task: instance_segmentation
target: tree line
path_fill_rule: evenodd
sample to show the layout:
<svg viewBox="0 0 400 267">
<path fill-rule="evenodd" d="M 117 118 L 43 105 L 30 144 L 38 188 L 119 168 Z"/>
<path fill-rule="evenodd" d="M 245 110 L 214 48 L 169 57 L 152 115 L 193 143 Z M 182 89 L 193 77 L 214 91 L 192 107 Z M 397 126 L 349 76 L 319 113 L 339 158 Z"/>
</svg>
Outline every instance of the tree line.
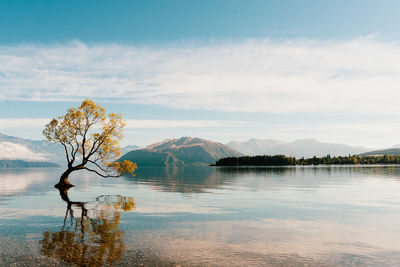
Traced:
<svg viewBox="0 0 400 267">
<path fill-rule="evenodd" d="M 327 156 L 323 157 L 302 158 L 298 159 L 294 157 L 288 157 L 283 155 L 279 155 L 269 156 L 271 155 L 253 156 L 229 157 L 221 159 L 211 166 L 280 166 L 303 165 L 343 165 L 348 164 L 352 165 L 357 164 L 400 164 L 400 155 L 365 156 L 354 155 L 344 156 L 337 156 L 332 157 L 328 154 Z"/>
</svg>

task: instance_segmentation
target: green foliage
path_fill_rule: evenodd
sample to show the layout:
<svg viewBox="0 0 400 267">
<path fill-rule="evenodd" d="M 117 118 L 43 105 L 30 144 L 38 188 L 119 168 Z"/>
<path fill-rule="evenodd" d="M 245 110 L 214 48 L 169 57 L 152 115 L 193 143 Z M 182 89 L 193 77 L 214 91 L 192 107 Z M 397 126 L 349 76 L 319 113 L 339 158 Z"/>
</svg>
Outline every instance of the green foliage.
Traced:
<svg viewBox="0 0 400 267">
<path fill-rule="evenodd" d="M 276 166 L 291 165 L 295 165 L 297 160 L 293 157 L 287 157 L 283 155 L 279 155 L 271 156 L 264 155 L 262 156 L 252 156 L 232 157 L 224 158 L 217 161 L 215 165 L 218 166 Z"/>
</svg>

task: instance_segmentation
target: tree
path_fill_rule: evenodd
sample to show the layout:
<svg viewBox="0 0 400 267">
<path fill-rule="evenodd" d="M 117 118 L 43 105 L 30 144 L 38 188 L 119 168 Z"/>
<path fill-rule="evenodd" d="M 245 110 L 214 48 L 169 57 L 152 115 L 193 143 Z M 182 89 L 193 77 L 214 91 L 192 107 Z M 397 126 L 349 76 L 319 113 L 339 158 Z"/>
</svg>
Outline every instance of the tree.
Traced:
<svg viewBox="0 0 400 267">
<path fill-rule="evenodd" d="M 61 176 L 58 184 L 54 185 L 58 188 L 68 188 L 74 186 L 68 181 L 68 177 L 73 171 L 82 170 L 87 170 L 95 173 L 103 177 L 118 177 L 126 173 L 133 173 L 137 167 L 136 163 L 129 161 L 118 162 L 117 159 L 121 154 L 119 145 L 119 141 L 123 136 L 123 128 L 126 124 L 122 119 L 121 115 L 113 113 L 106 115 L 105 109 L 91 100 L 87 99 L 77 108 L 70 108 L 65 115 L 53 120 L 45 126 L 43 133 L 48 141 L 61 144 L 64 148 L 67 164 L 67 169 Z"/>
</svg>

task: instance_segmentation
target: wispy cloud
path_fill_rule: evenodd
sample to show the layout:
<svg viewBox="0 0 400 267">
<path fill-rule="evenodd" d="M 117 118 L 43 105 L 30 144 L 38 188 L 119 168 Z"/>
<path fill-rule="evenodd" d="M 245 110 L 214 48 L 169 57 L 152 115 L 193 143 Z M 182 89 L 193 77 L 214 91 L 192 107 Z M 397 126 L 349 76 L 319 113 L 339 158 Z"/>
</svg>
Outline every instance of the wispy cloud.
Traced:
<svg viewBox="0 0 400 267">
<path fill-rule="evenodd" d="M 138 129 L 143 128 L 147 129 L 154 128 L 177 128 L 175 127 L 184 128 L 201 128 L 212 127 L 210 128 L 219 127 L 244 126 L 249 123 L 237 121 L 229 121 L 207 120 L 127 120 L 127 124 L 126 128 L 131 129 Z"/>
<path fill-rule="evenodd" d="M 221 42 L 203 45 L 183 44 L 166 47 L 141 47 L 118 45 L 89 45 L 79 42 L 56 46 L 26 45 L 0 48 L 0 100 L 30 100 L 34 101 L 79 100 L 88 97 L 100 97 L 108 101 L 143 103 L 179 108 L 200 109 L 227 111 L 245 111 L 283 113 L 300 112 L 347 112 L 369 114 L 400 114 L 400 106 L 398 105 L 400 77 L 400 44 L 382 41 L 369 37 L 343 41 L 291 40 L 284 41 L 252 40 L 237 42 Z"/>
<path fill-rule="evenodd" d="M 197 128 L 210 127 L 212 128 L 217 127 L 244 126 L 249 124 L 246 122 L 237 121 L 203 120 L 126 120 L 127 124 L 125 129 L 141 129 L 164 128 L 174 128 L 178 127 L 183 128 Z M 0 119 L 0 129 L 36 128 L 45 128 L 43 127 L 52 120 L 49 118 L 30 119 L 28 118 L 8 118 L 4 119 Z"/>
<path fill-rule="evenodd" d="M 51 119 L 46 119 L 42 118 L 38 119 L 32 118 L 2 118 L 4 119 L 0 119 L 0 130 L 4 129 L 29 128 L 44 128 L 45 125 L 51 121 Z"/>
</svg>

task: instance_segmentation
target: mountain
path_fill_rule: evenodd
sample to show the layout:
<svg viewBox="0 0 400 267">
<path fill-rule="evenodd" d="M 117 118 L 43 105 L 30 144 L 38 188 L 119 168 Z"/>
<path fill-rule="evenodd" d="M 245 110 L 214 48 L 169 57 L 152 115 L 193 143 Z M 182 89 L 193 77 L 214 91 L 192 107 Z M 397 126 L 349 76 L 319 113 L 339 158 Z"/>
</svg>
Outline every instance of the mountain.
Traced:
<svg viewBox="0 0 400 267">
<path fill-rule="evenodd" d="M 391 149 L 376 150 L 367 152 L 360 154 L 362 156 L 370 156 L 387 155 L 400 155 L 400 148 L 389 148 Z"/>
<path fill-rule="evenodd" d="M 134 150 L 122 156 L 118 161 L 129 160 L 136 163 L 140 167 L 158 167 L 179 166 L 183 166 L 184 162 L 171 153 L 167 152 L 160 152 L 143 149 L 138 150 Z"/>
<path fill-rule="evenodd" d="M 59 165 L 54 163 L 46 162 L 36 162 L 20 160 L 0 160 L 0 169 L 5 168 L 44 168 L 55 167 L 59 167 Z"/>
<path fill-rule="evenodd" d="M 63 148 L 60 144 L 51 143 L 45 140 L 38 141 L 36 140 L 24 139 L 16 137 L 0 134 L 0 160 L 15 160 L 32 161 L 41 162 L 48 161 L 58 163 L 65 163 L 65 156 Z"/>
<path fill-rule="evenodd" d="M 293 156 L 297 158 L 303 157 L 307 158 L 315 156 L 320 157 L 329 154 L 332 156 L 341 156 L 359 154 L 371 150 L 363 147 L 354 147 L 342 144 L 332 143 L 323 143 L 313 139 L 301 139 L 290 142 L 285 142 L 277 140 L 265 139 L 251 139 L 244 142 L 232 142 L 225 144 L 230 148 L 247 155 L 279 155 Z"/>
<path fill-rule="evenodd" d="M 183 137 L 178 139 L 168 139 L 162 142 L 153 144 L 141 149 L 132 151 L 122 156 L 118 161 L 129 160 L 137 163 L 139 167 L 142 166 L 164 166 L 201 165 L 208 165 L 221 158 L 233 156 L 240 156 L 241 154 L 220 143 L 198 138 Z"/>
<path fill-rule="evenodd" d="M 10 161 L 14 160 L 18 160 L 28 162 L 51 162 L 63 165 L 66 164 L 65 153 L 64 149 L 61 144 L 51 143 L 46 140 L 34 140 L 26 139 L 5 135 L 0 133 L 0 161 L 4 161 L 2 166 L 10 166 L 14 164 L 23 166 L 28 165 L 22 162 L 18 163 L 17 162 L 11 163 Z M 127 153 L 140 147 L 133 145 L 129 145 L 121 148 L 122 155 Z M 4 159 L 10 162 L 5 163 Z"/>
<path fill-rule="evenodd" d="M 269 139 L 251 139 L 245 142 L 239 142 L 235 141 L 225 144 L 230 148 L 246 155 L 257 155 L 270 154 L 272 155 L 285 153 L 291 149 L 289 147 L 285 148 L 286 143 L 282 141 Z"/>
<path fill-rule="evenodd" d="M 134 145 L 128 145 L 121 148 L 121 155 L 123 155 L 133 150 L 141 149 L 139 148 L 141 147 Z"/>
</svg>

